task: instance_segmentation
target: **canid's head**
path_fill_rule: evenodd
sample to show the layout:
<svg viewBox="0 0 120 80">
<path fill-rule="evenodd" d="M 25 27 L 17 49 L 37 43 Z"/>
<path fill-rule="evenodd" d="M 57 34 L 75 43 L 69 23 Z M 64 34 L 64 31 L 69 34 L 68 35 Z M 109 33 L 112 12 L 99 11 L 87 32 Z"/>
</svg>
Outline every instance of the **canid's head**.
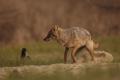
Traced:
<svg viewBox="0 0 120 80">
<path fill-rule="evenodd" d="M 60 28 L 58 25 L 56 25 L 52 27 L 47 34 L 47 36 L 42 40 L 47 41 L 49 41 L 51 39 L 55 39 L 57 37 L 58 33 L 58 32 Z"/>
</svg>

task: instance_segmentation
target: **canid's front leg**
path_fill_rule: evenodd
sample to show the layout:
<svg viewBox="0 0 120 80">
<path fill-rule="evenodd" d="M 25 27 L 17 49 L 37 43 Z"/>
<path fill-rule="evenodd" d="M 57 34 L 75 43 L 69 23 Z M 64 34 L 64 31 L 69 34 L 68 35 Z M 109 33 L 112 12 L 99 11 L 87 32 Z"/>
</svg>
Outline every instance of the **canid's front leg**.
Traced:
<svg viewBox="0 0 120 80">
<path fill-rule="evenodd" d="M 71 56 L 74 64 L 75 63 L 77 62 L 76 56 L 75 56 L 78 49 L 77 47 L 75 48 L 73 48 L 72 51 Z"/>
<path fill-rule="evenodd" d="M 64 63 L 68 62 L 67 61 L 67 55 L 69 48 L 66 47 L 65 49 L 64 56 Z"/>
</svg>

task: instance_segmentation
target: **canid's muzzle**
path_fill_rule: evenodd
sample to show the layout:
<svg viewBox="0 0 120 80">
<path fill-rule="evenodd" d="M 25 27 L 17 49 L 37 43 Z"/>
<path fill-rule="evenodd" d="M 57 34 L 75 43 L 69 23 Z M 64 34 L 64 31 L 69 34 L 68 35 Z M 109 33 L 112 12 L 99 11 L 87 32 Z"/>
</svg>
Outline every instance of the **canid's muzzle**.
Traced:
<svg viewBox="0 0 120 80">
<path fill-rule="evenodd" d="M 52 33 L 52 31 L 50 30 L 47 35 L 43 40 L 45 41 L 49 41 L 51 37 Z"/>
<path fill-rule="evenodd" d="M 46 36 L 43 40 L 45 41 L 49 41 L 50 39 L 50 38 Z"/>
</svg>

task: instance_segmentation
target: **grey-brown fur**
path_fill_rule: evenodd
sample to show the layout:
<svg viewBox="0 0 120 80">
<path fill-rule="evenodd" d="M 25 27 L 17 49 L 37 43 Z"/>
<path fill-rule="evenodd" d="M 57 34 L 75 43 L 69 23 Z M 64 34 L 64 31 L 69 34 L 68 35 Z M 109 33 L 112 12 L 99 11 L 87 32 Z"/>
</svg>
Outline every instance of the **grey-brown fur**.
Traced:
<svg viewBox="0 0 120 80">
<path fill-rule="evenodd" d="M 58 40 L 56 41 L 65 47 L 64 57 L 64 61 L 66 64 L 67 58 L 67 54 L 69 49 L 72 49 L 71 56 L 74 64 L 75 63 L 77 62 L 75 55 L 76 56 L 78 50 L 83 48 L 85 47 L 89 52 L 92 58 L 93 61 L 94 59 L 93 53 L 94 49 L 94 44 L 92 38 L 91 40 L 91 35 L 89 31 L 83 28 L 75 27 L 70 28 L 66 29 L 64 29 L 56 25 L 52 27 L 45 38 L 43 39 L 46 41 L 47 41 L 51 38 L 52 39 Z"/>
</svg>

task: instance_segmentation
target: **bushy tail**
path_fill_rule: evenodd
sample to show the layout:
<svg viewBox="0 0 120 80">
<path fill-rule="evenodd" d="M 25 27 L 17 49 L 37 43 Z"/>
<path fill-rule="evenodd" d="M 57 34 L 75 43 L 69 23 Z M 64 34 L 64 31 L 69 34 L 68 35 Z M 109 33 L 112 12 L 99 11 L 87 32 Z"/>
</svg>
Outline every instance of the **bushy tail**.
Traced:
<svg viewBox="0 0 120 80">
<path fill-rule="evenodd" d="M 99 47 L 99 43 L 95 42 L 93 44 L 94 49 L 98 48 Z"/>
</svg>

